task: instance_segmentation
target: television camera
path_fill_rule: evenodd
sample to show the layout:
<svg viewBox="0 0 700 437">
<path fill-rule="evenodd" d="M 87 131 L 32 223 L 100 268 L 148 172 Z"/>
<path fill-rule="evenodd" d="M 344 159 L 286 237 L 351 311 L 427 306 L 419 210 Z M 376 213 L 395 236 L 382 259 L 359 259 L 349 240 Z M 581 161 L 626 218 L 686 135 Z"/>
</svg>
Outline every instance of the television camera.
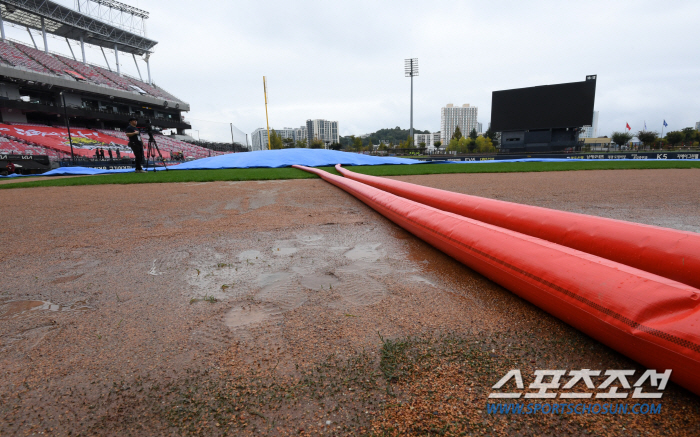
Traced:
<svg viewBox="0 0 700 437">
<path fill-rule="evenodd" d="M 156 152 L 158 156 L 158 159 L 162 164 L 166 171 L 168 170 L 163 157 L 160 151 L 156 141 L 153 135 L 155 133 L 162 133 L 162 130 L 153 127 L 150 117 L 146 121 L 146 126 L 140 129 L 142 133 L 146 133 L 148 136 L 148 144 L 146 154 L 146 171 L 148 170 L 149 160 L 151 158 L 153 158 L 152 167 L 155 173 L 156 161 Z"/>
</svg>

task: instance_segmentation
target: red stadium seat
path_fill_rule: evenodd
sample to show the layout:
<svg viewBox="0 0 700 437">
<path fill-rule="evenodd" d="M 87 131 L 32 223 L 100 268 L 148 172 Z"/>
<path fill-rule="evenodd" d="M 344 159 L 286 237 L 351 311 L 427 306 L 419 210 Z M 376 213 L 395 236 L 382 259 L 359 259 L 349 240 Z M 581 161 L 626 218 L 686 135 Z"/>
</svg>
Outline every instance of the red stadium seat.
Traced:
<svg viewBox="0 0 700 437">
<path fill-rule="evenodd" d="M 7 41 L 0 41 L 0 57 L 11 65 L 28 69 L 44 73 L 51 73 L 50 70 L 45 67 L 18 49 L 11 43 Z"/>
</svg>

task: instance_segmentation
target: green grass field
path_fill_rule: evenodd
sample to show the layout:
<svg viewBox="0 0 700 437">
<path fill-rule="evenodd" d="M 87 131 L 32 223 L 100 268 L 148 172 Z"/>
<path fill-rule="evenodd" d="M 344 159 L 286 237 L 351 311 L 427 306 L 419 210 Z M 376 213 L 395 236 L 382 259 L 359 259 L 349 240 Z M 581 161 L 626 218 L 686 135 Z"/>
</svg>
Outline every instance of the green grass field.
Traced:
<svg viewBox="0 0 700 437">
<path fill-rule="evenodd" d="M 383 176 L 417 175 L 426 174 L 535 172 L 550 171 L 642 169 L 677 169 L 700 168 L 700 162 L 696 161 L 609 161 L 601 162 L 591 161 L 503 163 L 493 162 L 462 164 L 435 164 L 367 166 L 348 167 L 356 172 L 370 175 Z M 35 187 L 90 185 L 187 182 L 236 181 L 315 178 L 318 176 L 293 168 L 256 168 L 250 169 L 201 170 L 163 171 L 154 173 L 140 174 L 131 173 L 55 179 L 48 177 L 44 180 L 24 182 L 17 182 L 0 184 L 0 189 L 26 188 Z M 320 167 L 324 170 L 337 174 L 333 167 Z"/>
</svg>

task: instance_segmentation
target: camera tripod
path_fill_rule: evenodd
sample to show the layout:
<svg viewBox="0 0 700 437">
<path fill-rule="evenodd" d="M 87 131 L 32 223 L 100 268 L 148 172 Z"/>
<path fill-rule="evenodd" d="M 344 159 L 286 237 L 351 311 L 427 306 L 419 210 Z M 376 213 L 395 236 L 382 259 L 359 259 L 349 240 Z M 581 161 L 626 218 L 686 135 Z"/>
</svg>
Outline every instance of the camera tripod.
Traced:
<svg viewBox="0 0 700 437">
<path fill-rule="evenodd" d="M 146 161 L 145 170 L 148 171 L 148 167 L 150 158 L 153 157 L 153 168 L 154 173 L 156 170 L 156 152 L 157 152 L 159 159 L 166 171 L 168 171 L 167 167 L 157 144 L 151 132 L 148 132 L 149 137 L 146 155 Z"/>
</svg>

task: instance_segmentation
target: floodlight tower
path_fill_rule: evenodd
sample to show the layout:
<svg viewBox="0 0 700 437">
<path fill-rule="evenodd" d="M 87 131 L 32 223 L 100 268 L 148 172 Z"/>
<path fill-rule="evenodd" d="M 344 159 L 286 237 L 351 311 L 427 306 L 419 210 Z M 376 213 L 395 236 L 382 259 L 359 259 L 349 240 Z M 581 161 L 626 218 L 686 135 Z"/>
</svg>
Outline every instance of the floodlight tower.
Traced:
<svg viewBox="0 0 700 437">
<path fill-rule="evenodd" d="M 413 77 L 418 75 L 418 58 L 411 58 L 409 59 L 405 59 L 405 76 L 411 78 L 411 95 L 410 118 L 410 139 L 412 142 L 414 137 L 413 128 Z"/>
</svg>

